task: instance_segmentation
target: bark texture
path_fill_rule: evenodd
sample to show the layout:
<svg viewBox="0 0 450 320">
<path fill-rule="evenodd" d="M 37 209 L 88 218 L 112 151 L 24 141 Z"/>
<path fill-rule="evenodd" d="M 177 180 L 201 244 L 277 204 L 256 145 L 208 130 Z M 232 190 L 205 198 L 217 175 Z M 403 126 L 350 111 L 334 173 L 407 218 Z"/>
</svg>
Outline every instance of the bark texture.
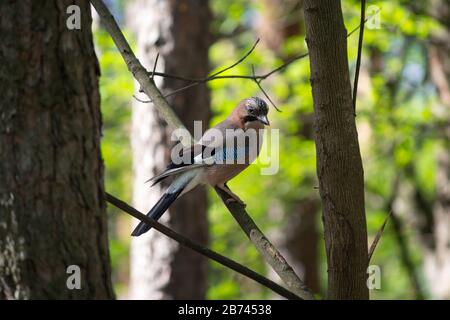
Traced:
<svg viewBox="0 0 450 320">
<path fill-rule="evenodd" d="M 0 206 L 0 299 L 109 299 L 114 297 L 111 283 L 103 179 L 103 165 L 100 152 L 101 118 L 99 106 L 98 80 L 99 70 L 92 42 L 90 5 L 85 1 L 23 1 L 0 1 L 0 84 Z M 66 26 L 66 7 L 75 3 L 81 8 L 81 30 L 69 30 Z M 79 265 L 81 273 L 81 289 L 69 290 L 66 285 L 67 278 L 71 275 L 66 272 L 69 265 Z"/>
<path fill-rule="evenodd" d="M 320 193 L 323 205 L 323 216 L 328 268 L 328 299 L 368 299 L 369 295 L 366 283 L 366 272 L 368 257 L 367 234 L 364 201 L 364 177 L 352 102 L 347 55 L 346 29 L 343 20 L 340 1 L 332 0 L 305 0 L 306 39 L 310 54 L 311 80 L 315 114 L 315 131 L 317 162 L 317 171 Z"/>
<path fill-rule="evenodd" d="M 160 54 L 157 71 L 200 78 L 208 75 L 208 51 L 210 44 L 209 25 L 211 18 L 208 1 L 192 0 L 137 0 L 128 11 L 128 23 L 137 36 L 137 55 L 147 69 L 152 70 L 157 53 Z M 204 258 L 153 230 L 146 234 L 132 240 L 130 298 L 139 299 L 205 299 L 207 284 L 207 262 Z M 134 101 L 133 108 L 132 141 L 134 160 L 134 189 L 133 200 L 135 207 L 145 212 L 152 207 L 163 193 L 166 185 L 150 187 L 144 181 L 165 169 L 174 142 L 170 140 L 171 131 L 152 104 L 144 104 Z M 177 200 L 160 220 L 189 238 L 206 245 L 208 240 L 207 211 L 207 195 L 205 189 L 199 188 Z M 169 102 L 186 127 L 193 133 L 193 120 L 202 121 L 203 129 L 207 127 L 210 116 L 209 102 L 209 91 L 205 85 L 199 85 L 169 98 Z M 163 93 L 168 93 L 186 84 L 177 80 L 156 78 L 156 83 Z"/>
</svg>

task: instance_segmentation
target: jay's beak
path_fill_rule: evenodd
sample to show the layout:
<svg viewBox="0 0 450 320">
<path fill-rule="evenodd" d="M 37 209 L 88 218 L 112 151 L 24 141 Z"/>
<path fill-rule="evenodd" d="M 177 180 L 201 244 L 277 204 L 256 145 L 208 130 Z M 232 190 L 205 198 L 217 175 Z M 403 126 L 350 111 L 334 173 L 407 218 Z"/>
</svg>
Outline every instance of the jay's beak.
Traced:
<svg viewBox="0 0 450 320">
<path fill-rule="evenodd" d="M 260 115 L 257 119 L 262 123 L 266 125 L 270 125 L 270 123 L 267 117 L 267 115 Z"/>
</svg>

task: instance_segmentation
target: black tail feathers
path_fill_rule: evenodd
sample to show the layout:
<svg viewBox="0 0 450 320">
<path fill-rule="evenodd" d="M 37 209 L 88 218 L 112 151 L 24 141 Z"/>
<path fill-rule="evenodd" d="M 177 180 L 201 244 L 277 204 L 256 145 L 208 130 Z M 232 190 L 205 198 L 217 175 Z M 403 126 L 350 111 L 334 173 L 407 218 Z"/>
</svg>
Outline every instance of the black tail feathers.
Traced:
<svg viewBox="0 0 450 320">
<path fill-rule="evenodd" d="M 181 189 L 174 193 L 164 193 L 162 196 L 154 206 L 149 212 L 147 216 L 157 221 L 165 212 L 169 207 L 177 198 L 181 193 L 184 189 Z M 141 221 L 131 234 L 133 236 L 139 236 L 145 233 L 151 229 L 151 226 Z"/>
</svg>

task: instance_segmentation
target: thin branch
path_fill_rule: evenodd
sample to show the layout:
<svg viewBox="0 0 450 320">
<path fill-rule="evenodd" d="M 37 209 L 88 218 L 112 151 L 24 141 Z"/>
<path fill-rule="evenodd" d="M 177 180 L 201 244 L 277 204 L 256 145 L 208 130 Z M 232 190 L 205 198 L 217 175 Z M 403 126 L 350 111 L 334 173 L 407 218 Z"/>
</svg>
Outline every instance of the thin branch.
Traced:
<svg viewBox="0 0 450 320">
<path fill-rule="evenodd" d="M 175 90 L 169 93 L 164 96 L 166 98 L 184 90 L 202 83 L 205 83 L 209 81 L 221 78 L 223 78 L 223 76 L 218 76 L 221 74 L 233 68 L 242 62 L 254 51 L 260 40 L 259 38 L 258 38 L 253 45 L 246 53 L 245 55 L 231 65 L 220 70 L 205 78 L 201 79 L 191 80 L 187 80 L 193 82 L 190 84 Z M 185 81 L 188 78 L 184 78 Z M 180 77 L 177 78 L 180 79 Z"/>
<path fill-rule="evenodd" d="M 255 83 L 256 83 L 260 90 L 269 101 L 276 110 L 276 111 L 281 112 L 282 112 L 275 104 L 267 93 L 262 87 L 260 83 L 262 81 L 255 81 Z"/>
<path fill-rule="evenodd" d="M 164 95 L 163 98 L 167 98 L 178 93 L 187 89 L 194 86 L 198 85 L 201 82 L 194 82 L 179 88 Z M 150 100 L 143 100 L 136 98 L 138 97 L 133 96 L 136 100 L 142 103 L 151 103 L 154 101 Z"/>
<path fill-rule="evenodd" d="M 256 80 L 255 78 L 254 82 L 256 83 L 260 90 L 269 101 L 275 109 L 279 112 L 281 112 L 281 111 L 275 104 L 270 97 L 262 87 L 260 83 L 262 81 L 260 80 Z M 252 66 L 252 71 L 254 78 L 255 76 L 255 70 L 253 64 Z"/>
<path fill-rule="evenodd" d="M 369 266 L 372 257 L 380 239 L 384 232 L 386 226 L 389 219 L 392 215 L 392 210 L 391 210 L 385 219 L 382 225 L 378 231 L 370 247 L 368 257 L 368 264 Z"/>
<path fill-rule="evenodd" d="M 275 73 L 284 69 L 289 65 L 294 62 L 308 56 L 310 52 L 306 52 L 293 57 L 292 57 L 282 64 L 274 69 L 264 74 L 251 76 L 247 75 L 213 75 L 203 78 L 193 78 L 187 77 L 171 74 L 160 72 L 149 73 L 150 77 L 152 75 L 157 76 L 190 82 L 199 83 L 204 83 L 210 81 L 224 79 L 236 79 L 259 80 L 264 80 L 266 79 Z M 233 67 L 237 65 L 243 61 L 242 57 L 239 61 L 233 64 Z M 356 27 L 348 36 L 349 36 L 360 27 Z M 230 70 L 230 66 L 225 69 Z M 248 55 L 246 53 L 246 58 Z"/>
<path fill-rule="evenodd" d="M 111 204 L 139 220 L 151 226 L 158 231 L 182 245 L 200 254 L 217 262 L 222 265 L 235 271 L 240 274 L 245 276 L 255 281 L 288 299 L 298 300 L 300 298 L 283 287 L 246 267 L 226 257 L 187 238 L 167 227 L 161 224 L 155 220 L 145 215 L 121 200 L 106 192 L 106 200 Z"/>
<path fill-rule="evenodd" d="M 160 52 L 158 52 L 155 60 L 152 72 L 151 80 L 152 78 L 152 81 L 154 77 L 153 76 L 156 70 L 160 54 L 158 53 Z"/>
<path fill-rule="evenodd" d="M 239 64 L 243 61 L 253 52 L 260 40 L 258 38 L 251 48 L 247 51 L 245 55 L 231 65 L 222 69 L 211 75 L 205 78 L 191 78 L 163 73 L 159 72 L 155 72 L 155 70 L 149 74 L 151 79 L 155 76 L 160 76 L 162 77 L 191 82 L 190 84 L 186 85 L 168 93 L 163 96 L 165 98 L 169 97 L 187 89 L 209 81 L 222 78 L 222 79 L 230 77 L 228 76 L 221 76 L 219 75 L 233 68 Z M 152 103 L 152 100 L 142 100 L 136 99 L 143 103 Z"/>
<path fill-rule="evenodd" d="M 190 83 L 190 84 L 183 87 L 177 89 L 164 95 L 164 98 L 166 98 L 174 95 L 189 88 L 196 86 L 202 82 L 193 82 L 195 83 Z"/>
<path fill-rule="evenodd" d="M 143 100 L 138 97 L 137 96 L 133 94 L 133 98 L 139 102 L 144 103 L 149 103 L 152 101 L 147 100 Z"/>
<path fill-rule="evenodd" d="M 353 108 L 354 112 L 356 112 L 356 108 L 357 92 L 358 88 L 359 74 L 361 62 L 362 49 L 363 43 L 364 30 L 365 22 L 365 0 L 361 0 L 361 7 L 360 24 L 360 28 L 358 46 L 358 50 L 356 64 L 354 81 L 353 90 Z"/>
<path fill-rule="evenodd" d="M 259 80 L 264 80 L 266 79 L 275 73 L 282 70 L 292 63 L 300 59 L 307 57 L 309 54 L 308 52 L 300 54 L 291 58 L 279 66 L 272 70 L 264 74 L 251 76 L 247 75 L 218 75 L 236 66 L 245 60 L 254 49 L 257 43 L 247 52 L 245 56 L 240 59 L 231 66 L 224 69 L 219 72 L 204 78 L 193 78 L 176 75 L 160 72 L 149 73 L 150 77 L 152 75 L 157 76 L 190 82 L 195 83 L 204 83 L 210 81 L 222 79 L 236 79 Z"/>
<path fill-rule="evenodd" d="M 155 72 L 154 75 L 157 76 L 178 80 L 182 80 L 183 81 L 196 83 L 196 82 L 200 83 L 204 83 L 210 81 L 224 79 L 243 79 L 254 80 L 254 76 L 244 75 L 223 75 L 213 76 L 215 77 L 210 76 L 203 78 L 192 78 L 175 75 L 161 72 Z M 256 79 L 260 79 L 266 76 L 264 75 L 259 75 L 261 76 L 256 76 Z M 148 74 L 151 76 L 151 73 Z"/>
<path fill-rule="evenodd" d="M 221 74 L 233 68 L 238 65 L 242 62 L 254 51 L 260 40 L 259 37 L 249 50 L 238 60 L 231 65 L 224 68 L 204 78 L 193 78 L 176 75 L 159 72 L 155 72 L 149 73 L 150 76 L 154 75 L 177 80 L 181 80 L 189 82 L 193 82 L 204 83 L 211 80 L 227 78 L 230 76 L 218 76 Z M 242 77 L 241 75 L 236 77 Z M 252 78 L 251 76 L 247 78 Z"/>
<path fill-rule="evenodd" d="M 99 15 L 104 26 L 111 36 L 130 70 L 145 92 L 153 101 L 156 108 L 164 119 L 175 129 L 184 127 L 178 118 L 153 82 L 150 79 L 147 72 L 134 55 L 130 47 L 113 17 L 110 13 L 108 9 L 101 0 L 90 0 Z M 275 247 L 268 242 L 266 238 L 256 226 L 253 221 L 245 210 L 239 206 L 235 206 L 224 201 L 229 210 L 242 227 L 244 222 L 250 222 L 250 229 L 243 229 L 249 231 L 248 235 L 263 255 L 264 259 L 272 266 L 274 270 L 292 291 L 300 297 L 305 297 L 309 299 L 314 298 L 309 290 L 295 273 Z M 187 140 L 191 143 L 194 139 L 190 136 Z M 227 196 L 221 196 L 223 201 Z"/>
<path fill-rule="evenodd" d="M 275 73 L 283 70 L 292 63 L 296 61 L 304 58 L 308 56 L 309 56 L 309 52 L 306 52 L 293 57 L 288 60 L 284 63 L 280 65 L 280 66 L 265 74 L 256 77 L 259 78 L 257 79 L 264 80 L 266 79 Z"/>
<path fill-rule="evenodd" d="M 221 70 L 217 72 L 210 76 L 210 78 L 213 78 L 233 68 L 239 64 L 243 61 L 253 52 L 260 40 L 259 37 L 255 42 L 254 44 L 248 52 L 241 58 L 233 64 L 232 65 Z"/>
<path fill-rule="evenodd" d="M 262 255 L 265 260 L 280 277 L 288 287 L 291 290 L 300 297 L 305 300 L 314 300 L 314 296 L 311 291 L 295 273 L 293 269 L 277 249 L 266 237 L 258 227 L 250 216 L 246 211 L 244 206 L 232 200 L 231 196 L 227 193 L 216 187 L 215 189 L 235 219 L 251 241 Z"/>
</svg>

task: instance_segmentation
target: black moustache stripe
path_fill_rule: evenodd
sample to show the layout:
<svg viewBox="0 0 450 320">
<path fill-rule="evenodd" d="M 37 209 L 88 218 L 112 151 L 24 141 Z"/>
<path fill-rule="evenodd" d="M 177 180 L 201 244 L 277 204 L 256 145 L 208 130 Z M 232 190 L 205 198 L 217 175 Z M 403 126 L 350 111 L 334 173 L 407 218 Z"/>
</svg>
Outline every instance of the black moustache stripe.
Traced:
<svg viewBox="0 0 450 320">
<path fill-rule="evenodd" d="M 258 120 L 255 116 L 248 115 L 244 117 L 244 123 L 245 123 Z"/>
</svg>

